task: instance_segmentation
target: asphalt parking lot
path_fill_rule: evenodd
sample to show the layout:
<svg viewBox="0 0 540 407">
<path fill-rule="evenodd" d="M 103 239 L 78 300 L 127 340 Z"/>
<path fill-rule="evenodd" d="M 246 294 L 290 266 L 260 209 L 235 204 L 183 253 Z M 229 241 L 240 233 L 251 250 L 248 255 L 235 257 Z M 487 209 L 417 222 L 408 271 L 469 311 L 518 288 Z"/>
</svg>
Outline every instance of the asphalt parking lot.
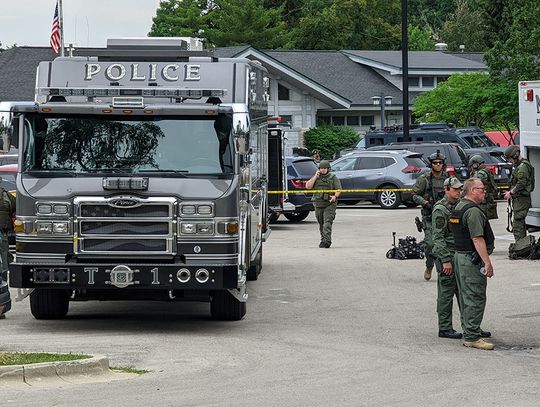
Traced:
<svg viewBox="0 0 540 407">
<path fill-rule="evenodd" d="M 66 320 L 58 321 L 35 321 L 30 314 L 28 300 L 14 304 L 13 309 L 1 323 L 0 351 L 44 351 L 104 354 L 109 357 L 113 366 L 145 369 L 151 372 L 130 380 L 80 385 L 67 384 L 59 388 L 0 389 L 0 405 L 35 406 L 229 406 L 445 406 L 466 405 L 527 406 L 538 405 L 540 368 L 540 275 L 538 262 L 507 260 L 506 250 L 513 237 L 505 231 L 506 219 L 505 207 L 499 203 L 499 220 L 493 223 L 497 241 L 493 256 L 495 276 L 488 282 L 488 302 L 483 328 L 492 332 L 496 349 L 492 352 L 464 348 L 459 340 L 437 338 L 436 283 L 423 281 L 423 260 L 389 260 L 384 257 L 392 242 L 391 234 L 419 236 L 413 221 L 419 209 L 382 210 L 373 204 L 339 208 L 334 228 L 334 240 L 331 249 L 318 249 L 317 224 L 313 215 L 297 225 L 284 220 L 276 224 L 264 250 L 264 269 L 258 281 L 250 283 L 247 315 L 244 320 L 236 322 L 215 322 L 208 317 L 208 304 L 162 303 L 74 303 Z M 459 330 L 458 315 L 454 315 L 455 328 Z"/>
</svg>

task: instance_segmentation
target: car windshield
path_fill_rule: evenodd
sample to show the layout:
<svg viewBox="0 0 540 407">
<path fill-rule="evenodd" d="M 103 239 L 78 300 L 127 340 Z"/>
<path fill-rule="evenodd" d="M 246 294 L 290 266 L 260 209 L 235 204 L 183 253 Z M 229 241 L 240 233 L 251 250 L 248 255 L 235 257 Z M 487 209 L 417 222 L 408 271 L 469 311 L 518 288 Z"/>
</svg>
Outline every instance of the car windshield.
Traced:
<svg viewBox="0 0 540 407">
<path fill-rule="evenodd" d="M 296 172 L 299 177 L 309 179 L 314 175 L 318 168 L 314 161 L 310 159 L 306 160 L 301 160 L 293 161 L 292 164 L 294 167 Z"/>
<path fill-rule="evenodd" d="M 234 172 L 234 157 L 231 138 L 232 118 L 226 115 L 211 116 L 207 118 L 179 116 L 157 116 L 139 117 L 88 115 L 78 115 L 57 117 L 34 114 L 26 116 L 23 158 L 23 171 L 42 172 L 66 172 L 78 174 L 105 172 L 153 173 L 158 172 L 187 175 L 192 174 L 225 174 Z"/>
<path fill-rule="evenodd" d="M 463 137 L 472 148 L 487 147 L 492 147 L 497 145 L 483 133 L 471 133 L 463 136 Z"/>
</svg>

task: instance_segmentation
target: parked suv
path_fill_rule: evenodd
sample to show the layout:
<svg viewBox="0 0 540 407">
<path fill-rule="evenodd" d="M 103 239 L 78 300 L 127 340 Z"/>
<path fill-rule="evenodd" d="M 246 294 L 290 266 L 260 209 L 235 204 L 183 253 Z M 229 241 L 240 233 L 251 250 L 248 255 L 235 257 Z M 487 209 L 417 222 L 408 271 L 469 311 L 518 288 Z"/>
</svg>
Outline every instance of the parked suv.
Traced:
<svg viewBox="0 0 540 407">
<path fill-rule="evenodd" d="M 375 189 L 411 189 L 420 173 L 427 170 L 427 165 L 421 158 L 421 154 L 405 151 L 371 151 L 365 150 L 349 154 L 331 163 L 331 168 L 340 180 L 343 189 L 371 190 Z M 382 191 L 384 192 L 343 192 L 338 201 L 347 204 L 355 204 L 362 200 L 377 202 L 383 209 L 395 209 L 402 203 L 409 207 L 417 206 L 412 201 L 411 192 Z"/>
<path fill-rule="evenodd" d="M 468 163 L 468 157 L 465 151 L 456 143 L 426 142 L 401 142 L 399 143 L 392 143 L 385 145 L 370 147 L 367 151 L 409 150 L 423 155 L 423 159 L 427 162 L 430 155 L 438 151 L 445 155 L 446 159 L 446 169 L 449 174 L 453 176 L 454 175 L 463 180 L 468 178 L 469 174 Z"/>
<path fill-rule="evenodd" d="M 302 156 L 286 156 L 287 174 L 287 190 L 292 192 L 298 190 L 305 190 L 307 181 L 313 176 L 318 169 L 318 167 L 313 158 Z M 288 209 L 282 213 L 291 222 L 299 222 L 304 220 L 314 208 L 311 199 L 312 194 L 296 193 L 285 194 L 283 207 Z M 269 223 L 275 223 L 281 214 L 281 213 L 272 212 L 269 219 Z"/>
</svg>

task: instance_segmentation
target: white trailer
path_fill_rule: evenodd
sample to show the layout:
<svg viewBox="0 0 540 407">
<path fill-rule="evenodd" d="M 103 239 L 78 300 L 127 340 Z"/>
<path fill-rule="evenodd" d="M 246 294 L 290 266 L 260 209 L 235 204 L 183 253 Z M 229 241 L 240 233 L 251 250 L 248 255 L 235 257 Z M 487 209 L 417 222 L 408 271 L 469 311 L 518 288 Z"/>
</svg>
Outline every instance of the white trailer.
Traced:
<svg viewBox="0 0 540 407">
<path fill-rule="evenodd" d="M 540 169 L 540 80 L 535 81 L 523 81 L 519 83 L 519 120 L 520 142 L 521 155 L 529 160 L 532 166 L 536 169 Z M 531 194 L 532 206 L 526 218 L 526 225 L 530 227 L 540 228 L 540 187 L 538 184 L 540 181 L 540 177 L 537 176 L 535 182 L 535 189 Z"/>
</svg>

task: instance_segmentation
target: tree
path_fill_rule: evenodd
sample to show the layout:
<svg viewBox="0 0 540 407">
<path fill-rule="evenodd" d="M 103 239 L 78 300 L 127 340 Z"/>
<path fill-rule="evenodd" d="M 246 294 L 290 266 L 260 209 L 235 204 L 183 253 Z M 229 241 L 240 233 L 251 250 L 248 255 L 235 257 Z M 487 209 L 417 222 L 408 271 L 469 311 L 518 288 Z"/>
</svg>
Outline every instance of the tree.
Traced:
<svg viewBox="0 0 540 407">
<path fill-rule="evenodd" d="M 156 16 L 153 19 L 153 24 L 148 35 L 152 37 L 159 36 L 165 37 L 176 36 L 180 36 L 203 37 L 206 26 L 206 14 L 210 7 L 209 1 L 204 0 L 166 0 L 161 2 L 156 12 Z"/>
<path fill-rule="evenodd" d="M 451 122 L 460 127 L 464 127 L 474 123 L 481 127 L 497 129 L 503 128 L 508 131 L 514 131 L 517 125 L 517 111 L 512 104 L 508 102 L 510 89 L 493 80 L 489 75 L 482 73 L 458 74 L 450 76 L 448 80 L 431 91 L 419 95 L 414 102 L 414 115 L 417 120 L 431 122 Z"/>
<path fill-rule="evenodd" d="M 436 35 L 442 27 L 447 18 L 447 16 L 454 12 L 456 7 L 455 0 L 409 0 L 408 9 L 409 13 L 408 18 L 410 25 L 421 27 L 432 33 L 432 35 Z"/>
<path fill-rule="evenodd" d="M 467 51 L 484 51 L 487 49 L 486 36 L 486 28 L 483 23 L 483 12 L 474 1 L 468 0 L 458 0 L 455 11 L 450 16 L 443 24 L 438 36 L 440 40 L 448 44 L 448 50 L 458 51 L 460 45 L 465 45 Z"/>
<path fill-rule="evenodd" d="M 208 27 L 205 32 L 207 38 L 210 43 L 218 47 L 238 45 L 251 45 L 255 47 L 273 49 L 283 47 L 288 38 L 288 32 L 282 17 L 283 7 L 273 8 L 265 8 L 262 0 L 216 0 L 215 6 L 208 14 Z"/>
<path fill-rule="evenodd" d="M 408 30 L 408 35 L 409 47 L 408 47 L 410 51 L 432 51 L 434 48 L 434 42 L 430 32 L 427 28 L 422 28 L 417 26 L 409 25 Z"/>
<path fill-rule="evenodd" d="M 315 149 L 319 150 L 322 158 L 325 159 L 331 159 L 336 152 L 356 144 L 360 138 L 360 134 L 350 127 L 325 124 L 308 130 L 304 135 L 304 140 L 306 148 L 311 151 L 311 150 Z"/>
</svg>

